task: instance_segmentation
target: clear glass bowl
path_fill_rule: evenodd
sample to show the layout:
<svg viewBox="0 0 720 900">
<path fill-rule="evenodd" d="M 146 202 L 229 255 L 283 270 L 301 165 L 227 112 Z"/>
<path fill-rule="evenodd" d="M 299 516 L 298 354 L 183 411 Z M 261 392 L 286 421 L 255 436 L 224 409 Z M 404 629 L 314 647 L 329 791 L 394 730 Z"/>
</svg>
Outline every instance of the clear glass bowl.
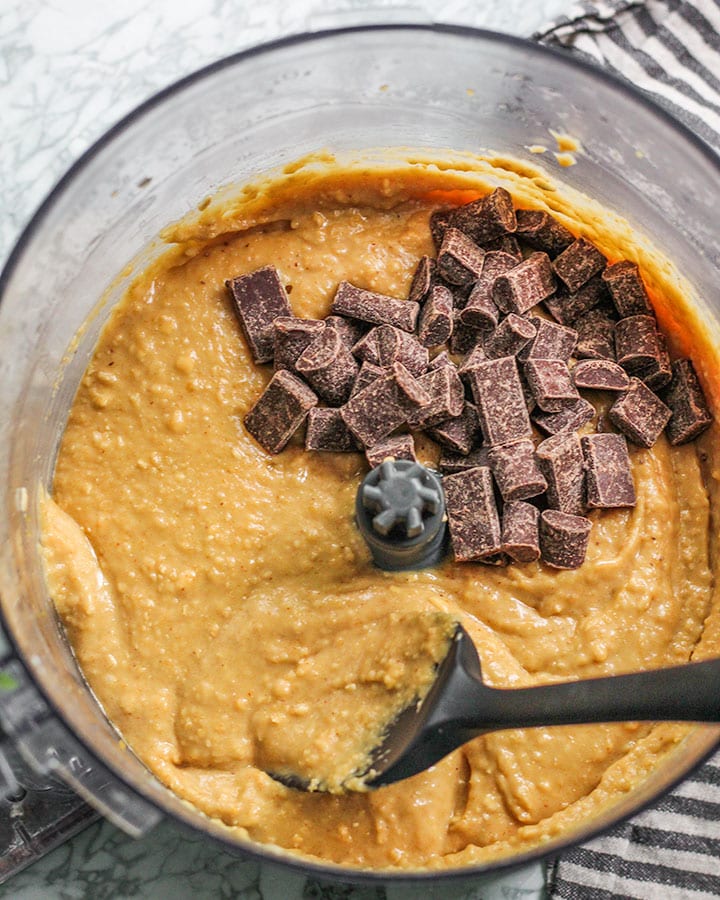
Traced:
<svg viewBox="0 0 720 900">
<path fill-rule="evenodd" d="M 657 246 L 693 284 L 705 319 L 717 334 L 720 308 L 716 287 L 720 256 L 717 204 L 720 193 L 719 159 L 685 128 L 627 86 L 596 69 L 532 43 L 496 34 L 457 27 L 383 26 L 333 31 L 283 40 L 223 60 L 165 90 L 122 121 L 80 159 L 49 196 L 19 240 L 0 281 L 0 588 L 3 620 L 20 661 L 9 664 L 17 683 L 0 704 L 0 722 L 23 752 L 39 766 L 55 768 L 105 814 L 132 833 L 140 834 L 165 814 L 231 847 L 333 878 L 407 878 L 408 874 L 363 873 L 332 865 L 306 864 L 232 834 L 167 791 L 121 743 L 79 674 L 47 598 L 38 555 L 37 495 L 50 484 L 57 446 L 76 387 L 111 308 L 128 282 L 127 263 L 136 271 L 162 249 L 157 234 L 228 182 L 243 183 L 322 147 L 345 152 L 382 147 L 492 151 L 528 158 L 528 145 L 548 143 L 548 128 L 573 134 L 584 146 L 582 164 L 563 171 L 562 180 L 622 214 Z M 582 840 L 640 809 L 685 775 L 718 744 L 719 730 L 698 727 L 652 776 L 593 821 L 531 852 L 453 873 L 467 875 L 535 859 Z M 454 872 L 423 876 L 444 879 Z"/>
</svg>

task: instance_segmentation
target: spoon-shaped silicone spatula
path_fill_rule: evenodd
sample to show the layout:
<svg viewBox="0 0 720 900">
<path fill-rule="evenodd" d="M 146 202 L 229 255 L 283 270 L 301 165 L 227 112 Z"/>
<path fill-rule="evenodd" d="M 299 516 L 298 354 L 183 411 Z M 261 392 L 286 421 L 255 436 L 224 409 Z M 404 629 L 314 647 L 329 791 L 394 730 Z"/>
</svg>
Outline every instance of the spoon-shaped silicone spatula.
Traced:
<svg viewBox="0 0 720 900">
<path fill-rule="evenodd" d="M 479 660 L 471 638 L 462 627 L 458 626 L 447 655 L 439 667 L 432 687 L 421 704 L 409 707 L 391 725 L 371 757 L 371 764 L 363 780 L 369 788 L 387 785 L 423 771 L 472 738 L 492 731 L 524 727 L 621 721 L 677 721 L 720 722 L 720 658 L 637 673 L 516 689 L 498 689 L 482 683 Z"/>
</svg>

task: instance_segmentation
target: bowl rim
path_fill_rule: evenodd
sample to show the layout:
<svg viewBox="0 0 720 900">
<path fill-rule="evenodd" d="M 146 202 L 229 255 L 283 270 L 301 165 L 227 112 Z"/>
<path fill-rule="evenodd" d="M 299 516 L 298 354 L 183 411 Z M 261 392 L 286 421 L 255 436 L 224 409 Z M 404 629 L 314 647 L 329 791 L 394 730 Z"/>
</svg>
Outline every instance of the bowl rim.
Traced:
<svg viewBox="0 0 720 900">
<path fill-rule="evenodd" d="M 154 93 L 105 130 L 63 173 L 22 228 L 0 270 L 0 313 L 3 297 L 15 270 L 35 233 L 67 188 L 81 176 L 90 162 L 118 136 L 169 98 L 225 69 L 277 50 L 359 33 L 390 32 L 443 34 L 510 46 L 582 71 L 591 78 L 596 78 L 641 106 L 678 133 L 701 154 L 720 177 L 720 155 L 705 141 L 650 96 L 620 76 L 603 68 L 591 59 L 572 54 L 567 50 L 545 45 L 536 40 L 478 27 L 447 23 L 377 22 L 301 32 L 254 45 L 223 57 L 197 69 Z M 494 875 L 554 857 L 589 839 L 598 837 L 656 803 L 659 797 L 671 791 L 711 757 L 720 746 L 720 737 L 683 773 L 670 779 L 661 790 L 628 811 L 598 827 L 584 826 L 570 838 L 553 841 L 550 848 L 537 843 L 530 849 L 510 857 L 448 869 L 363 869 L 298 855 L 287 849 L 246 839 L 230 838 L 230 826 L 218 826 L 216 834 L 203 827 L 203 812 L 193 808 L 186 818 L 166 808 L 147 794 L 112 763 L 99 756 L 86 739 L 73 730 L 62 710 L 33 676 L 26 656 L 8 625 L 4 605 L 0 601 L 0 623 L 11 649 L 50 711 L 92 759 L 98 760 L 125 787 L 178 826 L 200 833 L 236 855 L 244 855 L 284 867 L 307 876 L 349 884 L 416 883 L 455 881 Z"/>
</svg>

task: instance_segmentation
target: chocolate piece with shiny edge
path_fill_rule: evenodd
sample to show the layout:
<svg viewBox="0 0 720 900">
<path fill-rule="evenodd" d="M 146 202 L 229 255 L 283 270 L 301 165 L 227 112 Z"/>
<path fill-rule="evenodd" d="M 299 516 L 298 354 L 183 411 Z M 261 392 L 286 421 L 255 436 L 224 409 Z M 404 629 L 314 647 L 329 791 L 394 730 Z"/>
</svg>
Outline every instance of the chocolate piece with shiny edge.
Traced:
<svg viewBox="0 0 720 900">
<path fill-rule="evenodd" d="M 549 413 L 539 410 L 534 410 L 532 414 L 533 422 L 543 431 L 548 434 L 555 434 L 570 430 L 577 430 L 592 420 L 595 415 L 595 409 L 592 404 L 582 398 L 566 406 L 559 413 Z"/>
<path fill-rule="evenodd" d="M 585 511 L 584 494 L 585 462 L 580 437 L 573 431 L 565 431 L 548 438 L 540 443 L 536 449 L 538 465 L 547 482 L 546 498 L 549 507 L 577 515 L 582 515 Z"/>
<path fill-rule="evenodd" d="M 421 382 L 421 380 L 414 377 L 402 363 L 396 361 L 391 367 L 391 371 L 394 377 L 399 390 L 401 399 L 409 404 L 410 407 L 418 407 L 424 409 L 430 405 L 434 397 Z"/>
<path fill-rule="evenodd" d="M 457 369 L 458 373 L 463 380 L 467 381 L 466 377 L 470 369 L 482 362 L 488 360 L 482 343 L 477 343 L 474 347 L 467 352 L 463 358 Z"/>
<path fill-rule="evenodd" d="M 408 426 L 417 430 L 431 427 L 453 417 L 460 415 L 463 411 L 465 401 L 463 385 L 455 369 L 445 366 L 427 373 L 418 379 L 418 383 L 430 396 L 430 403 L 413 410 L 408 415 Z"/>
<path fill-rule="evenodd" d="M 422 304 L 427 298 L 433 286 L 437 272 L 437 265 L 436 260 L 424 254 L 420 259 L 416 268 L 411 284 L 408 299 L 412 302 L 416 302 Z"/>
<path fill-rule="evenodd" d="M 586 467 L 586 500 L 588 508 L 618 508 L 635 506 L 636 498 L 627 442 L 624 436 L 612 433 L 601 433 L 582 437 L 581 441 Z"/>
<path fill-rule="evenodd" d="M 447 281 L 454 285 L 465 285 L 475 282 L 481 273 L 485 251 L 478 247 L 467 235 L 455 228 L 449 228 L 445 233 L 442 244 L 438 252 L 437 263 L 439 273 Z"/>
<path fill-rule="evenodd" d="M 436 347 L 446 343 L 449 339 L 453 328 L 453 295 L 447 287 L 441 284 L 436 284 L 432 288 L 421 310 L 418 328 L 418 341 L 423 347 L 430 348 Z"/>
<path fill-rule="evenodd" d="M 526 259 L 505 273 L 496 278 L 493 287 L 493 298 L 500 311 L 508 313 L 512 312 L 521 315 L 543 301 L 555 291 L 556 285 L 549 257 L 543 252 L 535 252 Z"/>
<path fill-rule="evenodd" d="M 292 312 L 286 291 L 274 266 L 269 265 L 250 273 L 227 280 L 225 284 L 233 302 L 233 306 L 255 362 L 260 364 L 272 361 L 274 352 L 274 340 L 273 321 L 279 317 L 292 317 Z"/>
<path fill-rule="evenodd" d="M 671 418 L 671 411 L 641 380 L 633 377 L 627 390 L 620 395 L 608 412 L 611 422 L 634 443 L 647 448 L 652 447 Z"/>
<path fill-rule="evenodd" d="M 623 260 L 608 266 L 602 274 L 603 280 L 607 286 L 615 306 L 621 318 L 637 315 L 653 315 L 653 310 L 637 264 L 627 260 Z"/>
<path fill-rule="evenodd" d="M 490 467 L 504 501 L 522 500 L 537 496 L 545 492 L 547 485 L 546 480 L 539 468 L 535 455 L 535 449 L 532 439 L 524 439 L 512 443 L 489 448 Z"/>
<path fill-rule="evenodd" d="M 607 261 L 599 249 L 586 239 L 581 237 L 576 240 L 560 254 L 555 259 L 552 264 L 553 271 L 566 286 L 571 293 L 576 292 L 594 276 L 598 274 L 605 268 Z"/>
<path fill-rule="evenodd" d="M 692 362 L 687 357 L 672 362 L 672 380 L 664 395 L 664 400 L 672 414 L 666 429 L 667 436 L 671 444 L 676 445 L 683 444 L 695 439 L 711 424 L 713 418 Z"/>
<path fill-rule="evenodd" d="M 352 397 L 358 393 L 374 381 L 379 377 L 386 375 L 386 369 L 369 362 L 363 362 L 352 388 L 350 396 Z"/>
<path fill-rule="evenodd" d="M 406 422 L 409 409 L 413 408 L 399 388 L 394 375 L 386 371 L 383 376 L 379 377 L 366 387 L 350 398 L 341 409 L 342 417 L 359 442 L 365 447 L 372 446 L 387 436 L 398 427 Z"/>
<path fill-rule="evenodd" d="M 282 369 L 294 371 L 297 360 L 304 351 L 326 327 L 324 320 L 305 319 L 294 317 L 280 316 L 273 321 L 274 349 L 274 356 L 273 363 L 275 371 Z"/>
<path fill-rule="evenodd" d="M 505 252 L 491 251 L 486 254 L 483 263 L 483 268 L 479 278 L 473 287 L 467 300 L 460 313 L 460 320 L 468 326 L 482 330 L 490 330 L 496 326 L 499 318 L 499 310 L 493 298 L 493 288 L 495 280 L 498 276 L 509 271 L 518 264 L 518 260 Z"/>
<path fill-rule="evenodd" d="M 602 359 L 586 359 L 577 362 L 571 372 L 574 384 L 577 388 L 594 390 L 617 391 L 623 391 L 629 386 L 630 380 L 626 372 L 616 363 L 610 360 Z"/>
<path fill-rule="evenodd" d="M 429 354 L 427 349 L 421 346 L 414 336 L 407 333 L 390 325 L 381 325 L 373 328 L 362 338 L 355 345 L 352 349 L 353 354 L 359 359 L 384 367 L 390 367 L 395 361 L 400 362 L 416 377 L 422 374 L 426 371 L 429 360 Z"/>
<path fill-rule="evenodd" d="M 533 435 L 515 357 L 504 357 L 496 360 L 488 360 L 479 363 L 468 370 L 467 375 L 478 412 L 478 416 L 485 442 L 489 446 L 508 443 Z"/>
<path fill-rule="evenodd" d="M 562 569 L 576 569 L 582 565 L 586 557 L 591 527 L 591 521 L 584 517 L 568 514 L 558 510 L 549 509 L 544 511 L 540 516 L 539 537 L 542 561 L 553 568 Z"/>
<path fill-rule="evenodd" d="M 518 209 L 516 213 L 517 225 L 516 236 L 523 240 L 533 248 L 545 252 L 551 257 L 555 257 L 573 243 L 575 238 L 571 232 L 556 219 L 547 212 L 536 210 Z"/>
<path fill-rule="evenodd" d="M 455 453 L 444 448 L 442 449 L 438 464 L 440 471 L 445 474 L 453 474 L 459 472 L 463 472 L 475 467 L 489 465 L 489 450 L 485 447 L 479 447 L 466 455 Z"/>
<path fill-rule="evenodd" d="M 539 509 L 531 504 L 521 500 L 514 500 L 504 504 L 502 512 L 502 525 L 501 529 L 502 551 L 517 563 L 528 563 L 536 560 L 540 557 L 539 538 Z"/>
<path fill-rule="evenodd" d="M 297 373 L 303 377 L 323 400 L 333 406 L 339 406 L 349 399 L 359 368 L 358 364 L 351 352 L 341 338 L 337 330 L 325 328 L 303 352 L 297 360 L 295 366 Z"/>
<path fill-rule="evenodd" d="M 284 369 L 275 373 L 259 398 L 244 418 L 244 423 L 247 430 L 268 453 L 276 454 L 283 450 L 293 435 L 302 424 L 307 416 L 309 410 L 317 405 L 318 397 L 307 385 L 289 371 Z"/>
<path fill-rule="evenodd" d="M 592 278 L 574 293 L 569 293 L 566 287 L 561 284 L 554 295 L 544 300 L 544 306 L 556 321 L 563 325 L 573 325 L 579 318 L 602 302 L 607 301 L 608 291 L 600 275 Z"/>
<path fill-rule="evenodd" d="M 470 403 L 466 402 L 460 415 L 443 421 L 434 426 L 427 429 L 427 435 L 441 445 L 459 454 L 467 455 L 481 442 L 481 435 L 476 407 Z"/>
<path fill-rule="evenodd" d="M 400 300 L 355 286 L 343 280 L 338 286 L 331 308 L 332 313 L 375 324 L 388 324 L 408 332 L 414 332 L 420 309 L 419 304 L 406 300 Z"/>
<path fill-rule="evenodd" d="M 309 410 L 305 443 L 305 449 L 309 451 L 332 452 L 355 452 L 359 450 L 358 444 L 343 419 L 339 409 L 315 407 Z"/>
<path fill-rule="evenodd" d="M 629 375 L 638 377 L 655 391 L 669 382 L 672 375 L 669 356 L 664 338 L 659 331 L 654 316 L 638 315 L 621 319 L 615 326 L 615 341 L 616 359 Z"/>
<path fill-rule="evenodd" d="M 568 362 L 577 342 L 577 332 L 573 329 L 560 325 L 538 316 L 533 316 L 529 318 L 536 330 L 535 337 L 518 354 L 520 360 L 537 359 L 558 359 Z"/>
<path fill-rule="evenodd" d="M 350 319 L 343 316 L 329 315 L 324 320 L 326 327 L 331 327 L 336 329 L 344 343 L 351 349 L 355 346 L 367 331 L 370 326 L 365 323 L 358 320 Z"/>
<path fill-rule="evenodd" d="M 459 562 L 477 560 L 500 553 L 501 547 L 501 529 L 494 494 L 492 475 L 489 467 L 477 467 L 464 472 L 444 476 L 443 483 L 451 542 L 455 561 Z"/>
<path fill-rule="evenodd" d="M 575 321 L 574 326 L 578 334 L 577 343 L 573 354 L 578 358 L 603 359 L 615 360 L 615 343 L 614 339 L 615 321 L 602 309 L 593 309 Z"/>
<path fill-rule="evenodd" d="M 568 405 L 576 401 L 580 396 L 577 389 L 573 383 L 567 363 L 560 359 L 529 359 L 524 365 L 524 375 L 537 404 L 543 412 L 558 413 Z"/>
<path fill-rule="evenodd" d="M 386 438 L 373 446 L 366 449 L 365 454 L 371 468 L 375 468 L 388 458 L 409 460 L 417 462 L 413 436 L 405 434 Z"/>
<path fill-rule="evenodd" d="M 535 337 L 536 331 L 535 325 L 527 318 L 510 313 L 500 323 L 484 342 L 484 350 L 487 358 L 500 358 L 504 356 L 516 356 Z"/>
<path fill-rule="evenodd" d="M 484 244 L 516 230 L 517 222 L 511 195 L 503 188 L 496 188 L 490 194 L 455 209 L 451 214 L 450 225 L 465 233 L 474 241 L 480 244 Z"/>
</svg>

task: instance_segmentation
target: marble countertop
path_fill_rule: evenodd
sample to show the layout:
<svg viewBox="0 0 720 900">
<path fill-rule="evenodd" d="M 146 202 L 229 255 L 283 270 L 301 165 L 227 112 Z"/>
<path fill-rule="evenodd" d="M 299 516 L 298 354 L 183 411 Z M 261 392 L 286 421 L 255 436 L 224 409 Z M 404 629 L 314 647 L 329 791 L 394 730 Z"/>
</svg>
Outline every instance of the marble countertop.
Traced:
<svg viewBox="0 0 720 900">
<path fill-rule="evenodd" d="M 70 164 L 116 121 L 152 94 L 192 71 L 230 53 L 279 36 L 340 25 L 376 21 L 442 21 L 528 35 L 567 9 L 570 0 L 536 0 L 532 5 L 518 0 L 415 0 L 407 4 L 382 0 L 294 0 L 290 4 L 274 0 L 255 5 L 243 0 L 197 0 L 184 4 L 169 0 L 0 0 L 0 112 L 3 132 L 0 154 L 0 264 L 4 261 L 35 208 Z M 334 890 L 299 876 L 233 856 L 165 821 L 137 842 L 105 822 L 94 825 L 1 887 L 0 897 L 27 900 L 54 898 L 165 898 L 203 900 L 222 897 L 269 900 L 332 897 L 355 900 L 410 900 L 419 897 L 457 899 L 541 896 L 543 871 L 538 865 L 488 882 L 475 879 L 436 889 L 394 886 Z"/>
</svg>

